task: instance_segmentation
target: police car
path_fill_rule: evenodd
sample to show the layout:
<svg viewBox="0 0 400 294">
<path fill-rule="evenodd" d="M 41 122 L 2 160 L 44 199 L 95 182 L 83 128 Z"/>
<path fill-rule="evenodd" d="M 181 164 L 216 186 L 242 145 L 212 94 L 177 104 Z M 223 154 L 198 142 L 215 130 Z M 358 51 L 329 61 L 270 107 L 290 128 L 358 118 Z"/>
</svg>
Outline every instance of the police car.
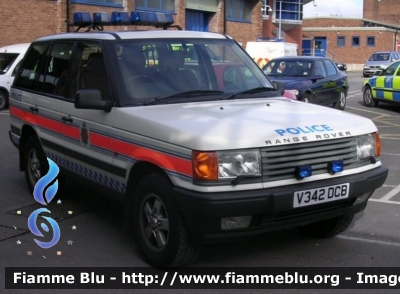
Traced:
<svg viewBox="0 0 400 294">
<path fill-rule="evenodd" d="M 19 149 L 20 168 L 25 174 L 28 186 L 32 190 L 35 184 L 48 171 L 47 156 L 60 167 L 62 177 L 68 177 L 121 200 L 125 208 L 127 223 L 131 226 L 138 246 L 147 262 L 154 266 L 183 266 L 195 261 L 202 244 L 244 238 L 283 228 L 294 227 L 311 236 L 330 237 L 347 229 L 355 214 L 363 210 L 374 190 L 382 186 L 389 170 L 379 160 L 381 146 L 377 129 L 371 120 L 332 109 L 291 100 L 283 97 L 243 49 L 229 36 L 215 33 L 168 30 L 173 24 L 172 17 L 133 11 L 129 13 L 97 14 L 77 13 L 74 18 L 78 26 L 97 29 L 104 24 L 153 24 L 166 30 L 109 32 L 105 31 L 78 32 L 42 37 L 33 42 L 20 67 L 11 91 L 10 111 L 11 119 L 10 140 Z M 221 63 L 235 65 L 221 67 Z"/>
<path fill-rule="evenodd" d="M 381 67 L 379 72 L 376 73 L 377 75 L 367 79 L 364 83 L 362 90 L 364 103 L 367 107 L 377 106 L 379 102 L 387 103 L 396 104 L 400 103 L 400 60 L 399 60 L 392 63 L 385 68 Z"/>
</svg>

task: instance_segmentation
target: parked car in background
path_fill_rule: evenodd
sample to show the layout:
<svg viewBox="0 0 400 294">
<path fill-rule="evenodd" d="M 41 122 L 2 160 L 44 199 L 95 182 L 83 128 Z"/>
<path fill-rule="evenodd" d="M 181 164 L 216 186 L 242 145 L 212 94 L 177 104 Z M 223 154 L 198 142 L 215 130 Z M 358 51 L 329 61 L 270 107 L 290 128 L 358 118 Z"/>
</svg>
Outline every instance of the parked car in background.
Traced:
<svg viewBox="0 0 400 294">
<path fill-rule="evenodd" d="M 0 48 L 0 110 L 5 109 L 8 105 L 8 99 L 11 85 L 12 85 L 15 75 L 15 69 L 20 60 L 22 59 L 30 44 L 28 42 L 23 44 L 17 44 L 4 47 Z"/>
<path fill-rule="evenodd" d="M 346 97 L 348 92 L 349 86 L 347 79 L 347 74 L 339 70 L 337 66 L 329 59 L 324 57 L 312 57 L 301 56 L 297 57 L 286 57 L 273 59 L 263 67 L 263 71 L 271 81 L 278 81 L 283 82 L 285 90 L 291 92 L 301 101 L 327 106 L 332 106 L 337 109 L 344 110 L 346 103 Z"/>
<path fill-rule="evenodd" d="M 363 94 L 363 98 L 364 104 L 368 107 L 377 106 L 379 102 L 391 103 L 400 104 L 400 60 L 397 60 L 385 68 L 380 68 L 377 76 L 372 77 L 366 80 L 362 89 Z"/>
<path fill-rule="evenodd" d="M 363 69 L 363 75 L 364 77 L 368 77 L 375 74 L 380 71 L 381 66 L 385 67 L 392 63 L 393 62 L 400 59 L 400 55 L 396 52 L 387 51 L 383 51 L 381 52 L 374 52 L 367 61 Z"/>
</svg>

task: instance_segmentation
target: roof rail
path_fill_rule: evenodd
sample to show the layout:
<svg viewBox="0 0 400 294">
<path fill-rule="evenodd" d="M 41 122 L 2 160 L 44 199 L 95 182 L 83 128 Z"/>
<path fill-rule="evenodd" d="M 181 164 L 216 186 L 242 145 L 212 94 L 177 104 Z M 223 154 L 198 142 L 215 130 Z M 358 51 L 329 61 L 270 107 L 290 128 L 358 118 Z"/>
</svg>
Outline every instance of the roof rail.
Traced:
<svg viewBox="0 0 400 294">
<path fill-rule="evenodd" d="M 135 10 L 130 13 L 123 11 L 115 11 L 111 13 L 111 15 L 106 12 L 94 12 L 92 17 L 89 12 L 75 12 L 73 16 L 73 22 L 72 26 L 77 26 L 76 32 L 80 31 L 81 29 L 86 28 L 86 32 L 92 30 L 104 31 L 104 26 L 125 26 L 129 25 L 140 26 L 153 26 L 157 28 L 162 28 L 165 30 L 169 28 L 176 28 L 179 30 L 183 29 L 178 25 L 173 25 L 174 21 L 172 14 L 167 14 L 159 12 L 153 12 L 135 11 Z"/>
</svg>

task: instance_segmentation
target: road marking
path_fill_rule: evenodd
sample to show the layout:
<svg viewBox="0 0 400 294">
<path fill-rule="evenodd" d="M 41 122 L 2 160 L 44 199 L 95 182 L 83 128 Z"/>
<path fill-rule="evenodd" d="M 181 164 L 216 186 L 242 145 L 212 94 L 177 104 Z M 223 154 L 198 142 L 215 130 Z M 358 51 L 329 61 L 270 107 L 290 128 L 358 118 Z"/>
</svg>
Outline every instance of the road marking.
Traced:
<svg viewBox="0 0 400 294">
<path fill-rule="evenodd" d="M 398 186 L 394 185 L 383 185 L 383 187 L 387 187 L 394 188 Z"/>
<path fill-rule="evenodd" d="M 389 200 L 398 193 L 400 192 L 400 185 L 399 185 L 385 195 L 382 197 L 378 199 L 380 200 Z"/>
<path fill-rule="evenodd" d="M 354 241 L 358 241 L 360 242 L 377 244 L 384 245 L 400 247 L 400 243 L 390 242 L 379 240 L 368 239 L 356 237 L 346 236 L 342 235 L 338 235 L 335 237 L 342 239 Z"/>
<path fill-rule="evenodd" d="M 400 156 L 400 154 L 384 153 L 380 153 L 383 155 L 397 156 Z"/>
<path fill-rule="evenodd" d="M 371 199 L 371 197 L 368 201 L 381 203 L 390 204 L 395 204 L 400 205 L 400 202 L 396 201 L 385 200 L 375 199 Z"/>
<path fill-rule="evenodd" d="M 362 111 L 370 113 L 378 114 L 382 116 L 390 116 L 392 115 L 383 114 L 379 112 L 371 111 L 357 108 L 348 106 L 345 107 L 347 108 L 354 109 L 360 111 Z"/>
<path fill-rule="evenodd" d="M 0 112 L 0 115 L 9 115 L 9 112 Z"/>
<path fill-rule="evenodd" d="M 360 90 L 356 90 L 358 91 L 351 91 L 347 93 L 349 94 L 356 93 L 360 93 L 361 95 L 362 91 Z"/>
</svg>

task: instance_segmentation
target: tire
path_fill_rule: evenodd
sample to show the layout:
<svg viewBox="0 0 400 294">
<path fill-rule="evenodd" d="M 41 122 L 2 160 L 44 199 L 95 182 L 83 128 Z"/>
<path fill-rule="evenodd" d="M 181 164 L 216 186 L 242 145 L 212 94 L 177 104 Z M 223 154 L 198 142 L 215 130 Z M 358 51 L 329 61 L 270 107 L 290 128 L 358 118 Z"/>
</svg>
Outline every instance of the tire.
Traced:
<svg viewBox="0 0 400 294">
<path fill-rule="evenodd" d="M 367 85 L 364 90 L 363 97 L 363 99 L 365 106 L 370 107 L 379 105 L 378 104 L 378 102 L 374 99 L 372 95 L 372 91 L 371 87 Z"/>
<path fill-rule="evenodd" d="M 306 93 L 305 93 L 303 97 L 303 102 L 308 103 L 312 103 L 312 99 L 310 94 Z"/>
<path fill-rule="evenodd" d="M 47 160 L 40 143 L 36 136 L 30 136 L 27 140 L 24 146 L 23 151 L 24 165 L 26 182 L 31 192 L 33 192 L 36 182 L 49 171 L 49 166 Z"/>
<path fill-rule="evenodd" d="M 8 105 L 7 96 L 7 94 L 3 91 L 0 90 L 0 110 L 6 109 Z"/>
<path fill-rule="evenodd" d="M 342 216 L 322 221 L 304 226 L 298 227 L 299 231 L 304 234 L 308 236 L 320 238 L 329 238 L 334 236 L 346 230 L 350 225 L 353 219 L 354 215 L 344 215 Z"/>
<path fill-rule="evenodd" d="M 344 110 L 346 105 L 346 97 L 345 92 L 342 88 L 340 91 L 339 101 L 335 103 L 334 104 L 334 108 L 340 110 Z"/>
<path fill-rule="evenodd" d="M 172 192 L 172 185 L 162 176 L 158 174 L 150 174 L 141 179 L 135 190 L 133 203 L 134 205 L 131 216 L 135 238 L 138 246 L 143 256 L 148 263 L 155 267 L 182 267 L 194 262 L 197 258 L 200 252 L 200 246 L 192 243 L 190 239 L 177 205 L 176 204 Z"/>
</svg>

